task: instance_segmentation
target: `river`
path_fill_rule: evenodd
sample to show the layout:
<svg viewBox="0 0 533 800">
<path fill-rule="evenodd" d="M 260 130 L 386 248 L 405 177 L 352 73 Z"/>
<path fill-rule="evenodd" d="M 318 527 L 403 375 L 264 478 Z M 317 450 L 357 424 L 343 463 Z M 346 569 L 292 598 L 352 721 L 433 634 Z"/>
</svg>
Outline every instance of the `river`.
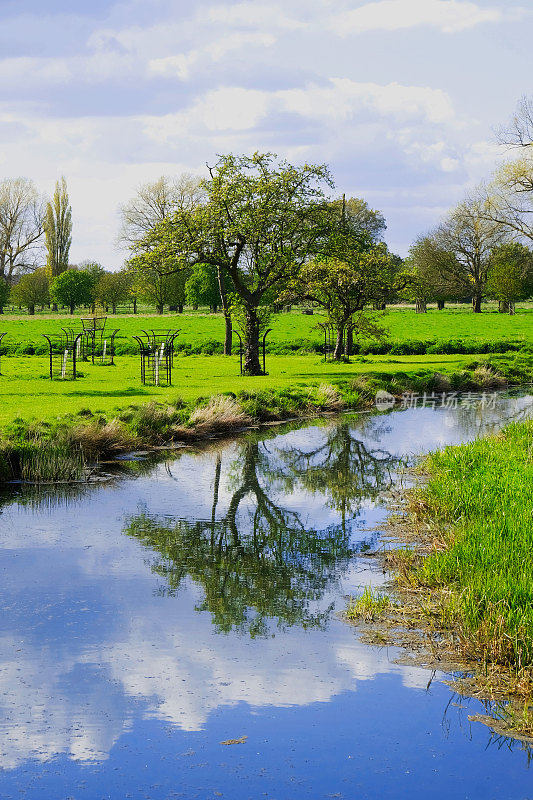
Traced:
<svg viewBox="0 0 533 800">
<path fill-rule="evenodd" d="M 117 477 L 99 484 L 47 493 L 24 490 L 2 497 L 0 520 L 1 612 L 0 621 L 0 797 L 30 800 L 69 800 L 205 798 L 288 800 L 314 798 L 447 798 L 533 798 L 533 778 L 527 746 L 497 737 L 467 716 L 484 710 L 479 702 L 455 697 L 438 674 L 396 663 L 397 652 L 362 645 L 354 628 L 339 618 L 348 597 L 384 579 L 366 553 L 379 547 L 387 497 L 403 464 L 418 454 L 463 441 L 533 414 L 532 396 L 499 397 L 458 403 L 456 407 L 414 407 L 379 415 L 361 414 L 251 432 L 238 439 L 180 452 L 169 462 L 133 464 L 135 476 Z"/>
</svg>

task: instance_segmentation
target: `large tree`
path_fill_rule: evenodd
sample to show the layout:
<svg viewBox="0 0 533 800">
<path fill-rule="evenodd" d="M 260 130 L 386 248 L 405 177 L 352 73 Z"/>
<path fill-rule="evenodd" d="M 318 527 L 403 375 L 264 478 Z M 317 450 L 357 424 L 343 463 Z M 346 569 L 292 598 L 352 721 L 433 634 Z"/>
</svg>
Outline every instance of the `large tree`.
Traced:
<svg viewBox="0 0 533 800">
<path fill-rule="evenodd" d="M 36 306 L 45 306 L 50 302 L 49 283 L 47 272 L 43 267 L 31 273 L 26 274 L 22 276 L 17 284 L 13 287 L 11 295 L 13 302 L 28 309 L 29 315 L 34 315 Z"/>
<path fill-rule="evenodd" d="M 500 303 L 500 311 L 514 314 L 516 302 L 530 298 L 533 294 L 533 254 L 530 249 L 518 242 L 509 242 L 495 249 L 492 255 L 491 264 L 487 284 L 487 289 L 490 295 Z"/>
<path fill-rule="evenodd" d="M 79 305 L 89 305 L 93 302 L 94 292 L 94 280 L 92 275 L 88 271 L 73 269 L 68 269 L 53 279 L 50 288 L 50 293 L 52 300 L 56 303 L 69 307 L 70 315 L 74 314 L 75 307 Z"/>
<path fill-rule="evenodd" d="M 466 295 L 463 280 L 458 281 L 456 276 L 463 273 L 454 253 L 442 249 L 436 236 L 430 234 L 419 237 L 411 247 L 407 258 L 405 262 L 406 286 L 402 293 L 405 298 L 415 302 L 417 313 L 426 313 L 428 302 L 436 302 L 439 309 L 444 308 L 445 300 L 460 299 Z"/>
<path fill-rule="evenodd" d="M 99 279 L 95 288 L 95 299 L 105 306 L 111 306 L 112 313 L 116 314 L 118 304 L 126 302 L 129 297 L 129 291 L 131 280 L 130 275 L 125 271 L 117 272 L 105 272 Z"/>
<path fill-rule="evenodd" d="M 332 184 L 327 167 L 316 165 L 294 166 L 269 153 L 249 156 L 222 155 L 214 167 L 209 168 L 209 178 L 202 183 L 206 202 L 190 212 L 179 209 L 171 219 L 163 221 L 141 245 L 147 250 L 161 246 L 167 249 L 178 270 L 185 265 L 209 264 L 230 278 L 233 294 L 232 303 L 241 320 L 244 337 L 244 369 L 247 374 L 258 375 L 262 373 L 259 355 L 259 341 L 264 310 L 272 307 L 277 293 L 308 258 L 321 234 L 320 223 L 325 200 L 322 185 Z"/>
<path fill-rule="evenodd" d="M 472 298 L 472 308 L 475 313 L 480 313 L 483 298 L 485 294 L 492 254 L 495 248 L 504 243 L 508 233 L 501 225 L 487 217 L 485 202 L 479 199 L 470 199 L 460 204 L 434 232 L 435 246 L 443 253 L 449 254 L 453 258 L 443 259 L 439 268 L 442 280 L 456 287 L 459 292 Z"/>
<path fill-rule="evenodd" d="M 319 227 L 321 235 L 316 245 L 313 257 L 304 263 L 281 297 L 285 302 L 297 299 L 310 301 L 320 306 L 326 313 L 329 322 L 336 329 L 335 359 L 340 359 L 343 354 L 343 341 L 345 345 L 344 354 L 349 356 L 351 348 L 351 337 L 353 332 L 368 336 L 381 334 L 380 330 L 363 311 L 370 303 L 379 304 L 389 296 L 394 285 L 397 263 L 388 251 L 384 242 L 376 242 L 373 234 L 361 226 L 357 218 L 349 212 L 343 199 L 329 204 L 323 211 L 323 218 Z"/>
<path fill-rule="evenodd" d="M 135 248 L 142 239 L 151 233 L 155 226 L 172 215 L 178 208 L 187 211 L 191 211 L 202 202 L 203 195 L 199 178 L 186 173 L 176 177 L 162 176 L 154 182 L 149 182 L 139 186 L 133 198 L 120 208 L 121 220 L 121 230 L 119 236 L 120 242 L 130 248 Z"/>
<path fill-rule="evenodd" d="M 49 279 L 51 280 L 66 270 L 69 265 L 69 255 L 72 238 L 72 213 L 67 188 L 66 179 L 63 177 L 57 181 L 52 201 L 47 204 L 44 222 L 45 237 L 47 252 L 47 268 Z"/>
<path fill-rule="evenodd" d="M 16 275 L 36 268 L 38 264 L 44 227 L 44 204 L 33 183 L 25 178 L 7 179 L 0 182 L 0 278 L 11 285 Z"/>
</svg>

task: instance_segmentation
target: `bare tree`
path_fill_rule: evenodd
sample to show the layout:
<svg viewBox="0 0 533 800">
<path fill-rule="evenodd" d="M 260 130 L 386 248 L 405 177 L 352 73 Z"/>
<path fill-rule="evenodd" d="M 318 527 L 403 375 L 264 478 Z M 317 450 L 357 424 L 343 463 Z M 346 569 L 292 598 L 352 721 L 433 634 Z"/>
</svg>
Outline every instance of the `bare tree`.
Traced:
<svg viewBox="0 0 533 800">
<path fill-rule="evenodd" d="M 158 180 L 141 185 L 133 198 L 120 209 L 122 221 L 121 230 L 119 236 L 119 243 L 131 248 L 153 230 L 154 226 L 166 219 L 178 210 L 190 211 L 202 201 L 203 194 L 200 185 L 199 179 L 187 172 L 177 177 L 161 176 Z"/>
<path fill-rule="evenodd" d="M 518 103 L 516 111 L 509 124 L 498 132 L 498 138 L 500 143 L 517 147 L 529 147 L 533 146 L 533 98 L 524 95 Z"/>
<path fill-rule="evenodd" d="M 519 241 L 525 238 L 533 242 L 533 152 L 526 152 L 519 158 L 505 164 L 496 172 L 491 181 L 480 189 L 480 195 L 484 198 L 483 212 L 487 220 L 503 226 L 513 238 Z"/>
<path fill-rule="evenodd" d="M 32 181 L 24 178 L 6 179 L 0 182 L 0 276 L 10 285 L 18 273 L 30 271 L 38 267 L 41 248 L 41 240 L 44 230 L 45 205 Z"/>
</svg>

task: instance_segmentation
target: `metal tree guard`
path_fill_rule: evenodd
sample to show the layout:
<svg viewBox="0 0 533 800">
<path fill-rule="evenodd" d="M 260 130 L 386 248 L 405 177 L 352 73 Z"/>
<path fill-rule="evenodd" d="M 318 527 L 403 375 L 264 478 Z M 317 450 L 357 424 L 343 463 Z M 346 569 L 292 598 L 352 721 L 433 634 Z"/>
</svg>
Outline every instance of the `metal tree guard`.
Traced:
<svg viewBox="0 0 533 800">
<path fill-rule="evenodd" d="M 263 374 L 265 375 L 267 374 L 266 369 L 266 338 L 268 334 L 273 330 L 269 328 L 265 332 L 263 338 L 262 344 L 263 366 Z"/>
<path fill-rule="evenodd" d="M 49 371 L 50 379 L 71 380 L 77 380 L 77 364 L 79 348 L 78 345 L 83 334 L 79 333 L 72 340 L 64 332 L 60 337 L 42 334 L 44 338 L 48 341 L 49 349 Z"/>
<path fill-rule="evenodd" d="M 5 337 L 6 333 L 4 332 L 5 333 L 0 333 L 0 375 L 2 374 L 1 371 L 1 356 L 5 354 L 5 350 L 2 345 L 3 338 Z"/>
<path fill-rule="evenodd" d="M 174 366 L 174 358 L 175 350 L 174 343 L 181 329 L 151 329 L 148 331 L 144 330 L 140 331 L 153 343 L 154 347 L 164 342 L 167 350 L 168 350 L 171 361 L 171 366 Z"/>
<path fill-rule="evenodd" d="M 333 356 L 335 351 L 337 339 L 338 331 L 337 327 L 332 323 L 318 323 L 317 327 L 323 331 L 324 335 L 324 360 L 327 361 L 328 359 L 333 360 Z M 341 349 L 344 356 L 345 350 L 348 332 L 353 333 L 356 327 L 353 322 L 349 322 L 344 327 L 342 331 Z M 351 355 L 351 352 L 346 355 Z"/>
<path fill-rule="evenodd" d="M 243 373 L 243 344 L 242 339 L 238 331 L 234 330 L 234 332 L 237 336 L 239 339 L 239 346 L 240 368 L 240 374 L 242 377 Z"/>
<path fill-rule="evenodd" d="M 164 384 L 168 386 L 172 385 L 172 372 L 174 352 L 174 343 L 179 331 L 165 331 L 161 332 L 153 331 L 142 331 L 142 335 L 133 337 L 139 344 L 141 381 L 143 385 L 148 384 L 158 386 Z"/>
<path fill-rule="evenodd" d="M 270 328 L 265 331 L 263 337 L 261 346 L 262 350 L 263 374 L 268 374 L 266 371 L 266 341 L 267 335 L 273 330 Z M 239 340 L 239 346 L 240 368 L 240 375 L 243 376 L 243 342 L 241 336 L 237 330 L 234 330 L 234 332 L 237 336 Z"/>
</svg>

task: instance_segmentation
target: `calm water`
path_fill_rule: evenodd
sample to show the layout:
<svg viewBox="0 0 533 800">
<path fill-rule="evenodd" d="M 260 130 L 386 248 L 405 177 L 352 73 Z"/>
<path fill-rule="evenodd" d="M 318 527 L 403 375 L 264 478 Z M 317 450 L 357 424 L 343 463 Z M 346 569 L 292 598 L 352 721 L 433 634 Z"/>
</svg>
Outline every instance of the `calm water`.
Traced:
<svg viewBox="0 0 533 800">
<path fill-rule="evenodd" d="M 444 445 L 466 440 L 507 420 L 532 414 L 533 398 L 500 399 L 496 408 L 412 409 L 376 417 L 365 415 L 248 436 L 145 469 L 138 477 L 93 487 L 71 497 L 26 495 L 4 499 L 0 516 L 1 615 L 0 620 L 0 797 L 46 800 L 148 798 L 298 799 L 303 798 L 533 798 L 533 772 L 523 746 L 495 738 L 485 726 L 468 722 L 468 714 L 483 710 L 478 703 L 456 699 L 436 675 L 394 664 L 395 652 L 361 645 L 354 629 L 336 617 L 349 595 L 383 579 L 362 553 L 379 545 L 379 527 L 384 518 L 383 498 L 404 458 Z M 243 737 L 245 742 L 226 746 L 220 742 Z"/>
</svg>

